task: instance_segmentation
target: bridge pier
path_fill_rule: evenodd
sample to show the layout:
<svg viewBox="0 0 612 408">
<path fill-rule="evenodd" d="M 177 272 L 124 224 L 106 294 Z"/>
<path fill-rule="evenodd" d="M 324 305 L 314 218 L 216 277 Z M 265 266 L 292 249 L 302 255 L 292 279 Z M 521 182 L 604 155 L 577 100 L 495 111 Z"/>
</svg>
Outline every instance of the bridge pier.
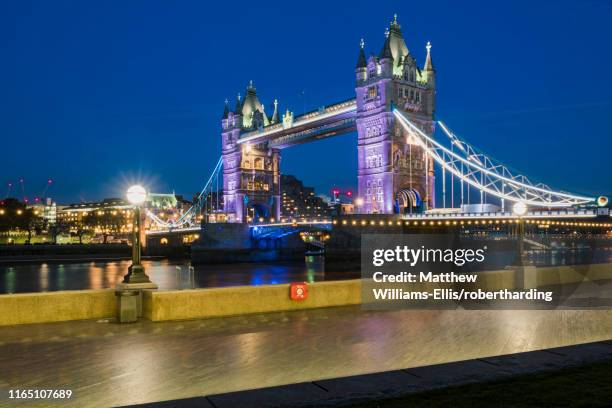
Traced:
<svg viewBox="0 0 612 408">
<path fill-rule="evenodd" d="M 203 224 L 199 239 L 192 244 L 191 255 L 193 264 L 202 263 L 230 263 L 253 262 L 296 261 L 303 260 L 305 255 L 305 244 L 300 238 L 298 229 L 290 233 L 273 234 L 261 235 L 257 230 L 258 226 L 251 225 L 244 223 L 218 223 L 214 224 Z"/>
</svg>

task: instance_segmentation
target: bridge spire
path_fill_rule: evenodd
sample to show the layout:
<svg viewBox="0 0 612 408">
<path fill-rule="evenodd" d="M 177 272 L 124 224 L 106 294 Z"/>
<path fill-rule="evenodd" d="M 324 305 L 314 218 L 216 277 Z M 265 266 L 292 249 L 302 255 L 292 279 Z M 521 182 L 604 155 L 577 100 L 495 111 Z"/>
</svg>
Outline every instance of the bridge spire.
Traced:
<svg viewBox="0 0 612 408">
<path fill-rule="evenodd" d="M 393 58 L 393 54 L 391 50 L 391 36 L 388 27 L 385 31 L 386 40 L 380 53 L 379 56 L 380 59 L 391 59 Z"/>
<path fill-rule="evenodd" d="M 393 19 L 393 20 L 390 24 L 390 28 L 389 26 L 390 31 L 395 31 L 400 33 L 401 35 L 401 25 L 398 23 L 397 16 L 398 18 L 397 13 L 395 13 Z"/>
<path fill-rule="evenodd" d="M 276 99 L 274 99 L 274 109 L 273 114 L 271 120 L 271 124 L 274 124 L 279 122 L 278 109 L 278 100 Z"/>
<path fill-rule="evenodd" d="M 403 63 L 406 58 L 412 58 L 404 40 L 400 25 L 397 19 L 397 15 L 394 15 L 394 18 L 385 32 L 386 39 L 383 47 L 379 55 L 380 60 L 388 59 L 393 61 L 391 70 L 391 74 L 397 76 L 401 76 L 403 72 Z"/>
<path fill-rule="evenodd" d="M 237 95 L 236 103 L 234 111 L 235 114 L 240 114 L 242 113 L 242 109 L 241 96 L 239 92 Z"/>
<path fill-rule="evenodd" d="M 432 48 L 431 42 L 428 41 L 426 45 L 427 54 L 425 63 L 424 67 L 424 71 L 435 72 L 435 68 L 434 68 L 431 56 L 431 46 Z"/>
<path fill-rule="evenodd" d="M 224 110 L 223 114 L 222 119 L 227 119 L 229 115 L 229 102 L 227 98 L 225 100 L 224 106 Z"/>
<path fill-rule="evenodd" d="M 360 42 L 360 49 L 357 63 L 356 68 L 365 68 L 367 67 L 367 63 L 364 51 L 365 43 L 363 37 Z"/>
</svg>

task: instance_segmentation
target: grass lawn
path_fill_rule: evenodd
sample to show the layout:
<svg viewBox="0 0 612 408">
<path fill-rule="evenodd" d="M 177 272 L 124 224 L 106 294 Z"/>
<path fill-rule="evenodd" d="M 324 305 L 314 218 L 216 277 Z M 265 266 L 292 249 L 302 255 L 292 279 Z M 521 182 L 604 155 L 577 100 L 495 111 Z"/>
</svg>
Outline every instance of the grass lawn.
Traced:
<svg viewBox="0 0 612 408">
<path fill-rule="evenodd" d="M 512 378 L 488 383 L 472 384 L 410 394 L 402 397 L 350 405 L 346 408 L 379 408 L 434 407 L 548 407 L 612 407 L 612 361 L 550 372 L 517 376 Z"/>
</svg>

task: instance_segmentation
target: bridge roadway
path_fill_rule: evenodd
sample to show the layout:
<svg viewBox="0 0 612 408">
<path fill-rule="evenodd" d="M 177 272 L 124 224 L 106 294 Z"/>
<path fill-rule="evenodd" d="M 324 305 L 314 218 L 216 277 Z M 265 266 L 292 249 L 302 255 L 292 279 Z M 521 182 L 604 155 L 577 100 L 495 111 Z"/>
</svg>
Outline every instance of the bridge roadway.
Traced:
<svg viewBox="0 0 612 408">
<path fill-rule="evenodd" d="M 281 149 L 314 140 L 350 132 L 356 130 L 356 100 L 353 98 L 348 100 L 327 106 L 314 111 L 295 117 L 293 121 L 281 123 L 240 135 L 238 144 L 268 142 L 271 148 Z"/>
<path fill-rule="evenodd" d="M 424 213 L 420 213 L 397 215 L 378 215 L 356 214 L 341 217 L 333 220 L 326 218 L 311 218 L 285 219 L 275 222 L 252 223 L 251 228 L 263 229 L 290 226 L 299 226 L 324 227 L 332 224 L 357 225 L 390 225 L 403 223 L 407 225 L 443 225 L 463 225 L 463 223 L 498 223 L 502 221 L 517 222 L 520 218 L 510 212 L 486 212 L 466 213 L 437 210 Z M 541 222 L 552 225 L 583 227 L 597 227 L 608 228 L 612 227 L 612 216 L 608 209 L 581 209 L 577 210 L 571 209 L 561 209 L 559 210 L 542 210 L 530 211 L 522 217 L 528 223 L 534 223 Z M 164 228 L 146 231 L 146 235 L 161 235 L 169 232 L 182 233 L 194 233 L 200 231 L 200 226 L 195 227 L 177 228 L 170 229 Z M 380 217 L 397 217 L 394 221 L 382 221 Z"/>
<path fill-rule="evenodd" d="M 362 311 L 360 307 L 338 308 L 204 320 L 155 323 L 145 321 L 127 325 L 89 321 L 3 327 L 0 331 L 0 389 L 4 393 L 0 398 L 0 407 L 16 406 L 6 399 L 6 390 L 13 388 L 66 388 L 74 390 L 74 397 L 65 406 L 105 407 L 181 398 L 426 365 L 596 341 L 612 338 L 612 310 L 569 311 Z"/>
</svg>

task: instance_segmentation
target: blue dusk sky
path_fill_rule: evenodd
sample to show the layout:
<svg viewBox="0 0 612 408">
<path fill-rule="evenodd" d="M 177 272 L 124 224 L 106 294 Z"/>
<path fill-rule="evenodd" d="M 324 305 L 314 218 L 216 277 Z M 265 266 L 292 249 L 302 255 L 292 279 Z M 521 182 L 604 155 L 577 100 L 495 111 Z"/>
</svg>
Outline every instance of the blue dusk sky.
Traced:
<svg viewBox="0 0 612 408">
<path fill-rule="evenodd" d="M 287 108 L 297 113 L 354 96 L 354 71 L 360 39 L 365 38 L 367 52 L 380 53 L 385 29 L 396 12 L 408 46 L 420 65 L 424 62 L 426 41 L 431 41 L 438 86 L 436 116 L 480 149 L 536 180 L 571 191 L 589 194 L 612 193 L 610 158 L 612 140 L 609 120 L 612 115 L 612 0 L 510 1 L 357 1 L 259 2 L 234 0 L 227 2 L 134 0 L 128 1 L 4 1 L 0 7 L 0 114 L 2 198 L 9 180 L 15 184 L 11 195 L 22 196 L 19 179 L 23 177 L 25 194 L 31 197 L 41 194 L 49 177 L 55 180 L 48 193 L 62 204 L 122 195 L 130 181 L 143 180 L 153 191 L 191 194 L 200 190 L 220 155 L 220 121 L 225 97 L 233 101 L 252 79 L 266 108 L 278 97 L 282 112 Z M 356 187 L 356 133 L 282 150 L 282 169 L 326 194 L 333 187 Z"/>
</svg>

